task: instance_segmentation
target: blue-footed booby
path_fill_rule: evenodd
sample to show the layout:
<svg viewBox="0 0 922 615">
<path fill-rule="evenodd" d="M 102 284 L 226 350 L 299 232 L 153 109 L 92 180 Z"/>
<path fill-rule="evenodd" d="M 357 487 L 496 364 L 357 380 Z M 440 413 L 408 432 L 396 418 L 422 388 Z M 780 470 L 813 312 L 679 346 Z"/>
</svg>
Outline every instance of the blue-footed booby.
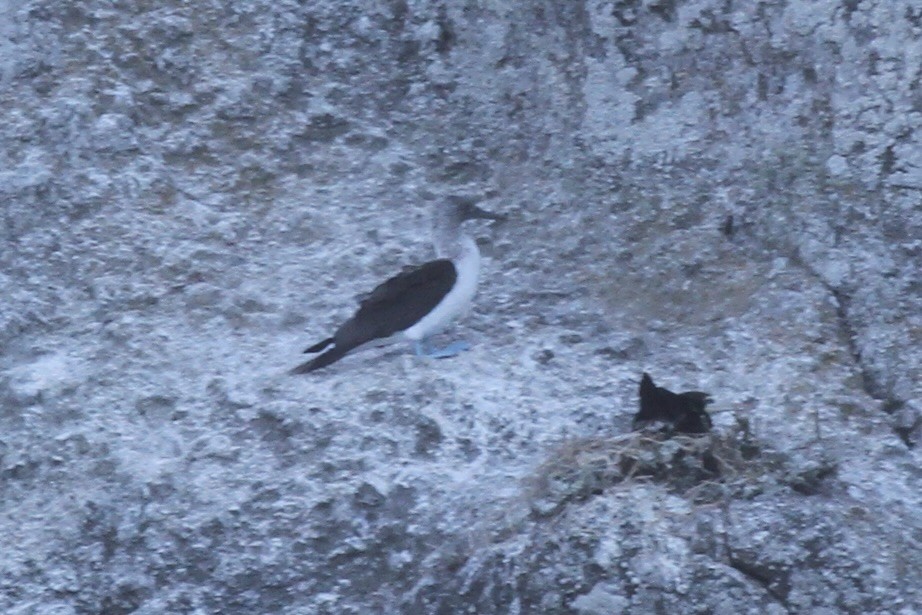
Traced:
<svg viewBox="0 0 922 615">
<path fill-rule="evenodd" d="M 709 432 L 712 426 L 712 421 L 705 408 L 712 400 L 708 394 L 698 391 L 675 393 L 663 387 L 656 386 L 648 373 L 644 372 L 639 388 L 640 408 L 633 419 L 633 428 L 637 430 L 655 424 L 665 431 L 688 434 L 701 434 Z"/>
<path fill-rule="evenodd" d="M 402 272 L 380 284 L 361 299 L 357 312 L 337 329 L 333 335 L 307 348 L 304 353 L 325 352 L 294 368 L 290 373 L 297 374 L 307 373 L 334 363 L 351 351 L 370 342 L 400 334 L 413 343 L 417 356 L 448 357 L 467 349 L 470 345 L 459 341 L 440 349 L 431 348 L 427 340 L 468 310 L 477 287 L 480 265 L 480 255 L 476 242 L 461 231 L 462 222 L 472 219 L 504 220 L 505 216 L 484 211 L 468 198 L 450 197 L 447 202 L 437 208 L 434 227 L 434 242 L 437 259 L 418 266 L 405 268 Z"/>
</svg>

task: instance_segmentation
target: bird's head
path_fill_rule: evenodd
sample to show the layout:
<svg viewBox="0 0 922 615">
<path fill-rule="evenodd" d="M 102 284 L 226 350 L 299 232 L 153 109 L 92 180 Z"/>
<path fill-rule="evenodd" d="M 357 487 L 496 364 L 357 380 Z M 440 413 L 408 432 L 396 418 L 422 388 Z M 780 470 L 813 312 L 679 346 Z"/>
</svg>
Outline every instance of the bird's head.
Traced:
<svg viewBox="0 0 922 615">
<path fill-rule="evenodd" d="M 475 219 L 484 219 L 502 221 L 506 219 L 506 216 L 487 211 L 479 207 L 475 198 L 464 196 L 452 195 L 447 198 L 442 209 L 442 214 L 454 223 L 459 224 L 465 221 Z"/>
</svg>

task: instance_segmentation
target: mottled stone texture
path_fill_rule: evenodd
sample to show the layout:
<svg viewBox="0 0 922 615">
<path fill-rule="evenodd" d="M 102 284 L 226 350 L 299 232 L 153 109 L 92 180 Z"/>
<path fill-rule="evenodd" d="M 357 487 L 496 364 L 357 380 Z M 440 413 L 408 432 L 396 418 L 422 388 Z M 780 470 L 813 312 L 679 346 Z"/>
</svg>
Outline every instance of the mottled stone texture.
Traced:
<svg viewBox="0 0 922 615">
<path fill-rule="evenodd" d="M 922 601 L 922 417 L 922 12 L 918 0 L 617 0 L 613 1 L 219 0 L 0 0 L 0 610 L 10 614 L 311 614 L 914 613 Z M 483 283 L 473 314 L 447 335 L 471 339 L 475 349 L 445 362 L 415 359 L 399 347 L 360 354 L 310 378 L 286 376 L 304 347 L 328 333 L 378 279 L 428 257 L 429 209 L 449 193 L 476 196 L 511 221 L 473 227 L 485 256 Z M 701 467 L 688 443 L 625 440 L 643 370 L 668 389 L 701 389 L 714 396 L 719 477 Z"/>
</svg>

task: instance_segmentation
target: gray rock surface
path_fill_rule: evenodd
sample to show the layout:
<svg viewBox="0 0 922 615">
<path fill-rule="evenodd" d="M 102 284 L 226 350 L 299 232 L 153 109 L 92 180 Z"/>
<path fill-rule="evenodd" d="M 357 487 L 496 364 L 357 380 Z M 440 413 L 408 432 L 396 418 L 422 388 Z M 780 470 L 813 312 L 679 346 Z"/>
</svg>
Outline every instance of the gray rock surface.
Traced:
<svg viewBox="0 0 922 615">
<path fill-rule="evenodd" d="M 78 2 L 0 0 L 0 540 L 0 612 L 13 614 L 224 613 L 577 613 L 915 613 L 922 602 L 922 465 L 922 67 L 922 10 L 916 0 L 811 1 L 659 0 L 485 2 L 394 0 Z M 486 263 L 475 311 L 447 335 L 473 340 L 473 350 L 449 361 L 421 361 L 397 347 L 350 357 L 313 377 L 288 377 L 302 350 L 349 314 L 355 297 L 400 267 L 429 257 L 428 215 L 448 194 L 471 194 L 512 220 L 476 228 Z M 717 400 L 711 441 L 661 440 L 627 435 L 642 370 L 670 389 L 705 389 Z M 718 455 L 720 475 L 703 471 L 701 445 Z"/>
</svg>

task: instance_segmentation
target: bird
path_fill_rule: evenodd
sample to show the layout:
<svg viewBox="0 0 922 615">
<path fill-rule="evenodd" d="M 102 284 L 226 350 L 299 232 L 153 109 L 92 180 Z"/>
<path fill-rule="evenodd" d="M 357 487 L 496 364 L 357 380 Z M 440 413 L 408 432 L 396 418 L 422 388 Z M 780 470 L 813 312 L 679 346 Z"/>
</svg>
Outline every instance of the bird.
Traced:
<svg viewBox="0 0 922 615">
<path fill-rule="evenodd" d="M 664 431 L 687 434 L 703 434 L 709 432 L 712 426 L 712 421 L 705 408 L 712 400 L 708 394 L 698 391 L 675 393 L 663 387 L 656 386 L 648 373 L 643 372 L 639 389 L 639 402 L 640 408 L 633 418 L 633 429 L 638 430 L 657 424 Z"/>
<path fill-rule="evenodd" d="M 323 353 L 292 369 L 291 374 L 308 373 L 330 365 L 366 343 L 399 335 L 412 342 L 416 355 L 438 358 L 451 357 L 470 348 L 468 342 L 458 341 L 443 348 L 433 348 L 428 340 L 469 309 L 478 284 L 480 264 L 480 254 L 476 242 L 461 231 L 462 222 L 474 219 L 505 220 L 506 216 L 489 212 L 479 207 L 474 199 L 460 196 L 450 196 L 436 208 L 434 228 L 434 243 L 437 259 L 409 267 L 380 284 L 360 299 L 358 310 L 330 336 L 306 348 L 305 353 Z"/>
</svg>

